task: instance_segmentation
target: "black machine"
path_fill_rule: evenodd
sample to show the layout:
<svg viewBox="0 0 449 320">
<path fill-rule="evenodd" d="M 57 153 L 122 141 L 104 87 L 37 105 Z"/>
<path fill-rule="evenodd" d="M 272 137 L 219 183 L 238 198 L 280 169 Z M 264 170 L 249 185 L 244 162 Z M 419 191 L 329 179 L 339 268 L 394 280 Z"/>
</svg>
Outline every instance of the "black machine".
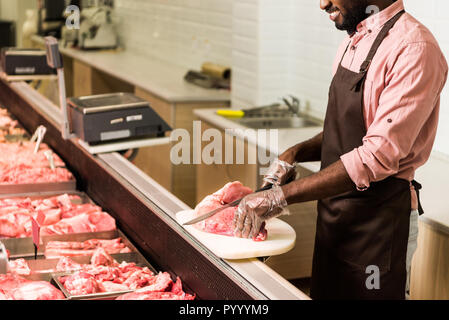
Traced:
<svg viewBox="0 0 449 320">
<path fill-rule="evenodd" d="M 67 99 L 70 126 L 71 130 L 82 140 L 91 144 L 100 143 L 108 141 L 142 137 L 164 137 L 166 131 L 172 130 L 170 126 L 150 107 L 149 102 L 139 98 L 130 93 L 112 93 Z"/>
<path fill-rule="evenodd" d="M 46 51 L 35 49 L 25 49 L 6 47 L 1 49 L 1 66 L 4 72 L 8 75 L 43 75 L 56 74 L 56 70 L 50 67 L 47 63 Z"/>
</svg>

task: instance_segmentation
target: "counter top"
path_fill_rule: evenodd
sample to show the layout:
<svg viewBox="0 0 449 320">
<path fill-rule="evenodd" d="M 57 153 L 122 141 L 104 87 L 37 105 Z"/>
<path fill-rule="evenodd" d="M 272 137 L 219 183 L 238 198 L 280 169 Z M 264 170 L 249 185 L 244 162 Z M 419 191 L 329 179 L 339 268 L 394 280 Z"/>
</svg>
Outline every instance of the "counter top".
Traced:
<svg viewBox="0 0 449 320">
<path fill-rule="evenodd" d="M 323 126 L 317 126 L 315 127 L 284 129 L 278 129 L 278 144 L 277 148 L 269 143 L 268 139 L 265 141 L 259 141 L 250 135 L 246 136 L 248 143 L 255 145 L 268 151 L 274 155 L 277 156 L 281 154 L 292 146 L 300 142 L 311 138 L 319 133 L 323 130 Z M 235 131 L 235 136 L 242 138 L 244 134 L 244 130 L 248 129 L 248 128 L 232 120 L 233 119 L 223 117 L 216 114 L 216 109 L 197 109 L 193 112 L 198 118 L 212 124 L 218 128 L 226 130 L 227 129 Z M 301 163 L 301 166 L 313 172 L 318 172 L 320 169 L 320 162 L 309 162 L 307 163 Z"/>
<path fill-rule="evenodd" d="M 178 66 L 154 59 L 152 60 L 148 58 L 133 54 L 127 51 L 115 51 L 111 50 L 97 51 L 84 51 L 72 48 L 65 48 L 60 45 L 60 52 L 64 55 L 80 61 L 92 67 L 128 83 L 141 88 L 169 102 L 175 103 L 184 102 L 230 102 L 230 91 L 226 90 L 208 89 L 202 88 L 185 81 L 184 76 L 188 70 Z M 45 40 L 41 37 L 36 35 L 31 38 L 36 43 L 43 44 Z"/>
<path fill-rule="evenodd" d="M 425 213 L 422 217 L 433 222 L 441 225 L 446 228 L 449 228 L 449 203 L 444 196 L 449 180 L 449 157 L 438 152 L 433 152 L 428 162 L 422 167 L 417 170 L 416 176 L 416 180 L 423 185 L 423 189 L 420 194 L 422 203 Z M 274 148 L 266 141 L 257 141 L 249 137 L 248 142 L 268 150 L 274 154 L 278 155 L 297 143 L 308 139 L 321 132 L 322 127 L 310 127 L 312 128 L 290 129 L 278 129 L 278 151 Z M 193 112 L 198 118 L 211 124 L 221 129 L 239 129 L 244 130 L 248 128 L 237 123 L 231 120 L 220 116 L 216 114 L 216 109 L 198 109 Z M 318 172 L 320 169 L 320 162 L 311 162 L 309 163 L 300 163 L 301 166 L 313 172 Z M 236 136 L 243 136 L 243 132 L 235 131 Z"/>
</svg>

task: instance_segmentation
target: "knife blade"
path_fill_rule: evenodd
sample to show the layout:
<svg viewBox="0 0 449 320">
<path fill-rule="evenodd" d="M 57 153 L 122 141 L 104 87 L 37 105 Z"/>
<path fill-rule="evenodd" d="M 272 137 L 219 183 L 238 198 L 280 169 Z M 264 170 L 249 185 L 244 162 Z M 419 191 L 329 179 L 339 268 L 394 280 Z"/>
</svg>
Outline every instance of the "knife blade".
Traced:
<svg viewBox="0 0 449 320">
<path fill-rule="evenodd" d="M 224 205 L 224 206 L 213 210 L 205 214 L 199 216 L 184 223 L 182 224 L 185 225 L 191 225 L 199 222 L 211 217 L 220 212 L 228 208 L 236 206 L 244 199 L 240 198 L 228 204 Z M 255 191 L 254 193 L 256 193 L 270 189 L 274 186 L 271 184 L 268 185 Z"/>
</svg>

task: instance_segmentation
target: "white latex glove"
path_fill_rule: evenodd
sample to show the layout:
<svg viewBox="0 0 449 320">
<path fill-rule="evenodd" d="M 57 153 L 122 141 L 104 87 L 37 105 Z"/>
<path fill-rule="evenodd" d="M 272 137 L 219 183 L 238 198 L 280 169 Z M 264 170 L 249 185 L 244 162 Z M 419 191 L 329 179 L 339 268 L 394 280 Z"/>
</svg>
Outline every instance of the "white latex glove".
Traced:
<svg viewBox="0 0 449 320">
<path fill-rule="evenodd" d="M 295 169 L 295 164 L 292 165 L 284 161 L 279 159 L 275 159 L 267 171 L 264 177 L 262 187 L 264 187 L 269 184 L 276 186 L 284 185 L 288 180 L 296 174 Z"/>
<path fill-rule="evenodd" d="M 281 187 L 275 185 L 272 189 L 248 195 L 240 203 L 234 216 L 234 234 L 236 237 L 249 238 L 255 238 L 260 231 L 262 224 L 267 220 L 279 216 L 288 212 L 283 210 L 288 205 Z"/>
</svg>

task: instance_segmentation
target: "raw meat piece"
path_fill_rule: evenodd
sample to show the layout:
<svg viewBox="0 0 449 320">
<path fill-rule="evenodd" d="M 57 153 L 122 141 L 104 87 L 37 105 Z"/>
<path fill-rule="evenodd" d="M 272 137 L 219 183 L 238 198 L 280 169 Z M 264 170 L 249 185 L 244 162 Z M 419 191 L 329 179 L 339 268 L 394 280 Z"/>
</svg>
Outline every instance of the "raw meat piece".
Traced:
<svg viewBox="0 0 449 320">
<path fill-rule="evenodd" d="M 218 208 L 252 193 L 251 189 L 242 185 L 241 182 L 236 181 L 227 184 L 221 189 L 211 195 L 205 197 L 195 208 L 195 216 L 199 216 Z M 233 222 L 235 211 L 238 207 L 231 207 L 220 212 L 209 218 L 194 225 L 199 230 L 211 233 L 228 236 L 234 236 Z M 258 241 L 262 241 L 266 239 L 267 235 L 267 232 L 263 227 L 261 231 L 253 240 Z"/>
<path fill-rule="evenodd" d="M 13 300 L 13 298 L 7 293 L 9 292 L 0 289 L 0 301 L 5 300 Z"/>
<path fill-rule="evenodd" d="M 116 300 L 194 300 L 196 296 L 187 294 L 182 290 L 182 283 L 180 278 L 178 277 L 175 283 L 173 283 L 170 291 L 165 291 L 147 290 L 145 289 L 151 287 L 145 287 L 135 291 L 135 292 L 125 294 L 117 298 Z"/>
<path fill-rule="evenodd" d="M 72 180 L 73 176 L 67 169 L 58 167 L 54 169 L 48 168 L 37 168 L 30 166 L 21 164 L 23 165 L 8 166 L 10 165 L 2 165 L 0 168 L 0 183 L 5 184 L 23 184 L 36 183 L 59 182 L 63 182 Z"/>
<path fill-rule="evenodd" d="M 68 292 L 72 295 L 84 295 L 97 293 L 104 292 L 104 287 L 100 286 L 102 285 L 96 281 L 94 276 L 86 272 L 78 272 L 68 276 L 58 278 L 59 280 L 64 286 Z"/>
<path fill-rule="evenodd" d="M 9 273 L 7 274 L 0 274 L 0 290 L 2 290 L 5 292 L 9 292 L 20 285 L 21 284 L 28 281 L 24 278 L 21 277 L 14 274 Z"/>
<path fill-rule="evenodd" d="M 31 271 L 25 259 L 21 258 L 14 260 L 10 260 L 8 264 L 9 264 L 9 272 L 14 273 L 20 275 L 25 275 L 23 276 L 30 275 L 31 273 Z"/>
<path fill-rule="evenodd" d="M 0 144 L 0 166 L 7 165 L 20 166 L 24 165 L 29 166 L 35 168 L 49 168 L 49 163 L 45 155 L 45 151 L 51 150 L 46 144 L 42 143 L 40 144 L 38 152 L 34 153 L 36 143 L 27 141 L 28 142 L 21 142 L 4 144 Z M 64 162 L 61 159 L 57 154 L 53 154 L 54 163 L 56 167 L 61 167 L 65 166 Z"/>
<path fill-rule="evenodd" d="M 100 247 L 95 250 L 95 251 L 92 256 L 91 260 L 91 264 L 96 266 L 100 265 L 107 266 L 115 266 L 119 264 L 101 247 Z"/>
<path fill-rule="evenodd" d="M 98 248 L 96 253 L 91 257 L 91 264 L 87 265 L 79 265 L 82 269 L 68 276 L 63 276 L 58 279 L 72 295 L 83 295 L 95 293 L 125 291 L 138 289 L 144 293 L 149 295 L 151 292 L 168 293 L 163 296 L 159 295 L 158 298 L 163 299 L 167 298 L 174 299 L 194 298 L 193 296 L 187 295 L 182 291 L 182 286 L 180 278 L 174 284 L 169 274 L 165 272 L 161 272 L 156 275 L 146 267 L 140 267 L 133 263 L 123 262 L 119 264 L 110 257 L 103 248 Z M 64 265 L 70 268 L 72 264 L 70 258 L 64 257 L 62 262 L 58 263 L 58 271 L 62 271 Z"/>
<path fill-rule="evenodd" d="M 116 230 L 115 220 L 108 214 L 104 212 L 93 212 L 89 214 L 85 213 L 75 216 L 71 218 L 66 218 L 61 220 L 55 224 L 49 226 L 45 226 L 41 228 L 41 235 L 63 234 L 92 232 Z"/>
<path fill-rule="evenodd" d="M 173 284 L 170 274 L 166 272 L 161 272 L 152 278 L 149 285 L 147 285 L 138 290 L 139 292 L 158 291 L 164 291 L 168 288 Z"/>
<path fill-rule="evenodd" d="M 64 299 L 62 292 L 49 283 L 45 281 L 31 281 L 21 277 L 13 274 L 9 274 L 5 275 L 0 274 L 0 299 L 21 300 L 53 300 Z"/>
<path fill-rule="evenodd" d="M 131 289 L 146 288 L 145 292 L 146 291 L 163 291 L 169 287 L 172 283 L 171 277 L 167 272 L 157 274 L 155 277 L 152 273 L 145 272 L 145 270 L 138 270 L 133 273 L 127 280 L 125 280 L 123 284 L 127 285 Z"/>
<path fill-rule="evenodd" d="M 64 272 L 76 270 L 80 270 L 82 269 L 82 265 L 75 262 L 69 258 L 67 257 L 61 257 L 58 262 L 56 266 L 56 271 L 59 272 Z"/>
<path fill-rule="evenodd" d="M 30 281 L 24 283 L 20 285 L 12 291 L 12 296 L 14 300 L 59 300 L 65 298 L 61 291 L 57 289 L 49 283 L 45 281 Z"/>
<path fill-rule="evenodd" d="M 16 143 L 0 144 L 0 183 L 7 184 L 19 184 L 45 182 L 59 182 L 73 180 L 73 175 L 67 169 L 63 168 L 66 164 L 55 154 L 53 154 L 54 161 L 56 168 L 52 170 L 44 153 L 50 149 L 47 145 L 41 144 L 37 153 L 34 153 L 35 143 L 29 142 L 20 142 Z"/>
<path fill-rule="evenodd" d="M 101 208 L 92 204 L 75 204 L 71 201 L 81 201 L 78 196 L 72 196 L 65 195 L 42 199 L 33 200 L 29 198 L 4 199 L 0 200 L 0 237 L 14 238 L 25 237 L 30 237 L 32 233 L 31 217 L 36 218 L 39 211 L 43 214 L 45 218 L 42 224 L 41 234 L 61 234 L 79 232 L 106 231 L 115 229 L 115 221 L 109 214 L 102 212 Z"/>
<path fill-rule="evenodd" d="M 196 297 L 185 293 L 183 294 L 177 294 L 170 292 L 130 292 L 132 293 L 127 293 L 116 298 L 116 300 L 194 300 Z"/>
<path fill-rule="evenodd" d="M 127 291 L 131 290 L 128 288 L 128 286 L 110 281 L 103 281 L 102 284 L 105 290 L 105 292 L 114 292 Z"/>
<path fill-rule="evenodd" d="M 109 240 L 103 239 L 93 239 L 87 240 L 83 242 L 74 242 L 52 241 L 48 242 L 45 251 L 45 256 L 47 259 L 52 258 L 58 258 L 62 256 L 68 256 L 91 255 L 94 253 L 95 249 L 101 247 L 109 254 L 124 253 L 131 252 L 131 250 L 123 243 L 121 238 L 118 238 Z"/>
</svg>

